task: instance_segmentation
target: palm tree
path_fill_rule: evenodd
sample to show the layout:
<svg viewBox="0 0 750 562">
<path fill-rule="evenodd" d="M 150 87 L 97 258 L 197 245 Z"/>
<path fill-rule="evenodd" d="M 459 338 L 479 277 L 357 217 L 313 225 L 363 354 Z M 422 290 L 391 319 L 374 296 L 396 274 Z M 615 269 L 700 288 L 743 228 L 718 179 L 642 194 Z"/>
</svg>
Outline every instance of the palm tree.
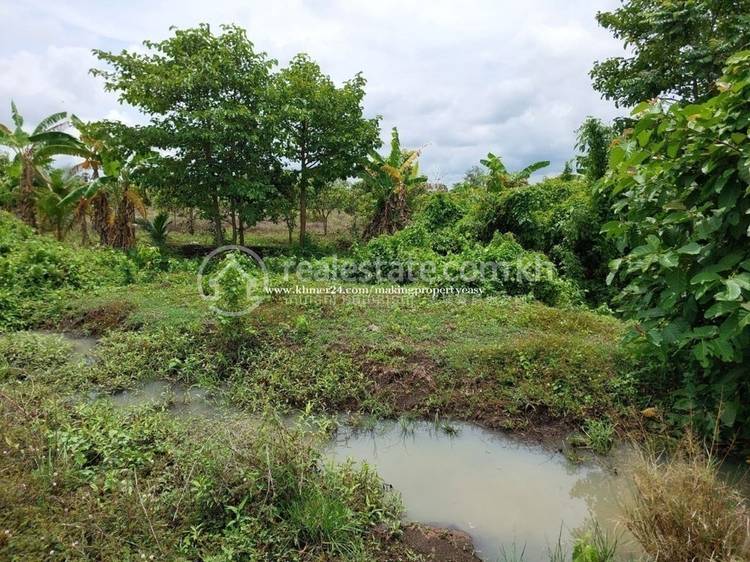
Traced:
<svg viewBox="0 0 750 562">
<path fill-rule="evenodd" d="M 62 241 L 77 217 L 73 212 L 76 202 L 66 197 L 80 185 L 80 178 L 63 169 L 54 169 L 48 176 L 48 184 L 39 193 L 37 199 L 38 208 L 42 216 L 48 223 L 54 232 L 57 240 Z"/>
<path fill-rule="evenodd" d="M 509 188 L 520 187 L 528 184 L 529 177 L 535 172 L 550 165 L 550 161 L 539 161 L 532 164 L 517 172 L 510 172 L 503 163 L 501 158 L 492 153 L 488 153 L 487 158 L 480 161 L 481 164 L 488 168 L 490 172 L 490 176 L 487 182 L 487 187 L 490 191 L 499 192 Z"/>
<path fill-rule="evenodd" d="M 42 120 L 30 134 L 23 130 L 24 121 L 14 102 L 11 102 L 11 113 L 15 129 L 0 124 L 0 145 L 10 148 L 14 155 L 14 163 L 20 167 L 20 177 L 17 207 L 19 216 L 29 225 L 36 227 L 36 210 L 34 200 L 35 179 L 47 185 L 48 181 L 44 168 L 55 155 L 68 155 L 81 156 L 87 152 L 85 147 L 74 137 L 61 131 L 68 126 L 67 118 L 68 114 L 64 112 L 55 113 Z"/>
<path fill-rule="evenodd" d="M 397 129 L 393 127 L 392 131 L 391 150 L 386 158 L 373 150 L 370 156 L 370 160 L 366 168 L 365 183 L 375 199 L 375 213 L 369 225 L 365 230 L 365 238 L 370 238 L 385 233 L 392 233 L 404 227 L 409 217 L 409 197 L 413 192 L 415 187 L 422 185 L 427 181 L 426 177 L 419 174 L 418 160 L 421 150 L 408 150 L 402 149 Z"/>
<path fill-rule="evenodd" d="M 153 220 L 149 220 L 145 218 L 140 219 L 136 219 L 136 223 L 140 226 L 147 232 L 153 243 L 157 246 L 161 247 L 165 245 L 167 237 L 172 220 L 169 216 L 169 213 L 165 211 L 161 211 L 155 216 Z"/>
</svg>

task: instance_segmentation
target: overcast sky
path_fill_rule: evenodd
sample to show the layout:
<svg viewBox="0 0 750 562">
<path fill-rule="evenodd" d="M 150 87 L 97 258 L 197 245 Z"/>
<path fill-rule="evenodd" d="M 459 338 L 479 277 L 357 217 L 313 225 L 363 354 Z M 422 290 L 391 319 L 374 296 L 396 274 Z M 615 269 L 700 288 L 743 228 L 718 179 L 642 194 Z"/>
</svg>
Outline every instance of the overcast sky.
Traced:
<svg viewBox="0 0 750 562">
<path fill-rule="evenodd" d="M 412 147 L 423 146 L 422 169 L 432 181 L 455 182 L 489 150 L 503 156 L 511 170 L 543 158 L 553 161 L 547 173 L 557 172 L 574 153 L 574 130 L 587 115 L 609 119 L 621 113 L 592 90 L 588 73 L 595 60 L 623 53 L 621 44 L 596 25 L 595 12 L 615 8 L 618 0 L 468 0 L 454 1 L 368 0 L 294 1 L 202 0 L 113 2 L 0 0 L 0 122 L 9 123 L 11 97 L 30 124 L 53 111 L 67 110 L 84 119 L 116 118 L 133 124 L 144 120 L 133 107 L 119 105 L 115 96 L 104 92 L 100 81 L 87 73 L 98 62 L 91 56 L 91 48 L 119 51 L 138 47 L 143 40 L 167 38 L 170 26 L 190 27 L 204 21 L 216 27 L 223 22 L 244 26 L 256 47 L 284 64 L 297 52 L 306 51 L 339 83 L 361 70 L 368 81 L 365 105 L 368 115 L 382 114 L 382 137 L 387 140 L 391 126 L 398 126 L 403 144 Z"/>
</svg>

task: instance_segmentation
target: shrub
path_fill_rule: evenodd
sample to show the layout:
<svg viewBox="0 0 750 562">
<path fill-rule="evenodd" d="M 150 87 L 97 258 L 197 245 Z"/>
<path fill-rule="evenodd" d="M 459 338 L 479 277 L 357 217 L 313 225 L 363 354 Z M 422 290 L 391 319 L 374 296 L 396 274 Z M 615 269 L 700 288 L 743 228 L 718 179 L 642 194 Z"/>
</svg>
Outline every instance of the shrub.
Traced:
<svg viewBox="0 0 750 562">
<path fill-rule="evenodd" d="M 624 256 L 612 262 L 611 280 L 617 275 L 625 287 L 619 301 L 622 311 L 639 321 L 636 337 L 647 346 L 647 353 L 659 358 L 668 369 L 678 366 L 682 389 L 675 406 L 690 416 L 707 434 L 714 431 L 715 420 L 720 420 L 724 435 L 736 430 L 742 439 L 750 439 L 750 380 L 747 376 L 750 347 L 750 195 L 750 142 L 747 137 L 750 120 L 750 51 L 730 58 L 719 94 L 700 105 L 673 104 L 667 108 L 646 102 L 633 111 L 640 118 L 611 151 L 611 170 L 604 183 L 608 196 L 614 198 L 617 220 L 604 226 L 615 239 Z"/>
</svg>

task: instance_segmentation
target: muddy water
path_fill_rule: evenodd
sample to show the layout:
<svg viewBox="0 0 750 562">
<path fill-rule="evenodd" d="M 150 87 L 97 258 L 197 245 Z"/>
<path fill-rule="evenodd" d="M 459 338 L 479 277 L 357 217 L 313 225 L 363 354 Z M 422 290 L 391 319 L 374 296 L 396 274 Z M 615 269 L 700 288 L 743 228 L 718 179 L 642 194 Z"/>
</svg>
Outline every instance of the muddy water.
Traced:
<svg viewBox="0 0 750 562">
<path fill-rule="evenodd" d="M 228 413 L 227 409 L 223 408 L 214 400 L 209 391 L 195 387 L 190 387 L 177 383 L 171 383 L 164 381 L 152 381 L 137 389 L 121 391 L 106 398 L 117 408 L 132 408 L 151 405 L 163 404 L 175 415 L 184 417 L 219 418 Z"/>
<path fill-rule="evenodd" d="M 602 527 L 618 534 L 624 532 L 618 520 L 621 513 L 621 502 L 629 487 L 628 479 L 598 465 L 574 466 L 558 453 L 551 453 L 540 448 L 517 444 L 499 435 L 468 424 L 459 425 L 457 435 L 449 436 L 429 423 L 418 423 L 407 427 L 394 423 L 379 423 L 375 430 L 366 432 L 342 431 L 328 452 L 336 461 L 351 458 L 373 465 L 383 479 L 401 493 L 406 510 L 406 519 L 467 531 L 472 537 L 483 561 L 502 559 L 502 548 L 510 552 L 515 544 L 518 552 L 525 547 L 525 561 L 547 560 L 548 547 L 555 545 L 562 533 L 563 542 L 568 544 L 572 532 L 584 526 L 590 517 L 596 517 Z M 639 551 L 624 535 L 620 540 L 620 553 L 627 556 Z"/>
</svg>

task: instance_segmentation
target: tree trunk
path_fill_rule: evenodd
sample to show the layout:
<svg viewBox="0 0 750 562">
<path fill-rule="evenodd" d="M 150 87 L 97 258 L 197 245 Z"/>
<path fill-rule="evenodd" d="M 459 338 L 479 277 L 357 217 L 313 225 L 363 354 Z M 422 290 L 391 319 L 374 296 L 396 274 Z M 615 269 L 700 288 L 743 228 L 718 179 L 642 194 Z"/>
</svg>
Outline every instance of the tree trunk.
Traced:
<svg viewBox="0 0 750 562">
<path fill-rule="evenodd" d="M 230 199 L 230 211 L 232 234 L 232 244 L 237 245 L 238 235 L 237 221 L 236 210 L 236 204 L 234 199 Z"/>
<path fill-rule="evenodd" d="M 215 246 L 222 246 L 224 241 L 222 222 L 220 212 L 218 195 L 214 193 L 213 198 L 212 223 L 214 240 Z"/>
<path fill-rule="evenodd" d="M 239 240 L 239 244 L 242 246 L 246 245 L 245 244 L 244 230 L 245 228 L 244 221 L 240 212 L 238 215 L 238 224 Z"/>
<path fill-rule="evenodd" d="M 306 180 L 303 167 L 303 171 L 301 175 L 300 190 L 300 213 L 299 236 L 299 242 L 301 247 L 303 247 L 305 243 L 306 231 L 307 205 Z"/>
<path fill-rule="evenodd" d="M 307 204 L 307 152 L 306 148 L 307 130 L 307 123 L 303 121 L 302 128 L 301 146 L 299 199 L 300 205 L 300 231 L 299 235 L 300 247 L 304 247 L 306 234 Z"/>
<path fill-rule="evenodd" d="M 133 203 L 127 195 L 127 190 L 118 204 L 115 216 L 115 220 L 112 231 L 111 244 L 112 247 L 123 249 L 131 249 L 135 244 L 135 231 L 134 227 L 135 217 L 135 209 Z"/>
<path fill-rule="evenodd" d="M 193 235 L 194 235 L 195 231 L 194 224 L 194 208 L 190 207 L 187 212 L 187 226 L 188 234 Z"/>
<path fill-rule="evenodd" d="M 323 214 L 323 232 L 324 236 L 327 236 L 328 230 L 328 216 L 327 214 Z"/>
<path fill-rule="evenodd" d="M 293 234 L 294 224 L 292 220 L 288 219 L 285 221 L 287 226 L 288 232 L 288 243 L 290 247 L 292 246 L 293 242 Z"/>
<path fill-rule="evenodd" d="M 29 162 L 24 161 L 22 165 L 22 170 L 19 193 L 18 208 L 18 213 L 21 219 L 33 228 L 37 227 L 35 203 L 34 200 L 34 170 L 33 165 Z"/>
<path fill-rule="evenodd" d="M 111 228 L 110 221 L 111 210 L 110 209 L 107 195 L 103 191 L 94 196 L 92 202 L 94 207 L 93 220 L 93 228 L 99 235 L 101 246 L 109 245 Z"/>
<path fill-rule="evenodd" d="M 89 245 L 89 239 L 87 218 L 84 211 L 80 218 L 81 236 L 81 241 L 82 245 L 87 246 Z"/>
</svg>

